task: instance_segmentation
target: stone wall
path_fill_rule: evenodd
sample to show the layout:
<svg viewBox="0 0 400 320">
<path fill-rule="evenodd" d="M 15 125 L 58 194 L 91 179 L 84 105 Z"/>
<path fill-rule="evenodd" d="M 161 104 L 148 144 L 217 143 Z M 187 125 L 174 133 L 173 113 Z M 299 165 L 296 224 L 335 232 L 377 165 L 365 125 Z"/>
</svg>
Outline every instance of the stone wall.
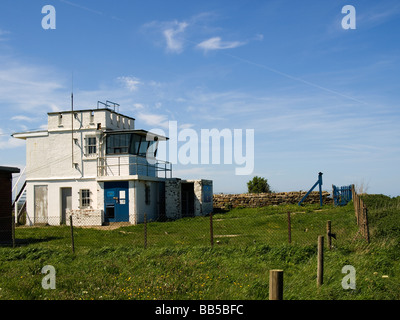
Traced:
<svg viewBox="0 0 400 320">
<path fill-rule="evenodd" d="M 165 211 L 167 219 L 177 219 L 182 216 L 181 209 L 181 179 L 177 178 L 171 178 L 165 180 Z"/>
<path fill-rule="evenodd" d="M 194 201 L 194 216 L 202 216 L 208 214 L 213 211 L 212 198 L 212 188 L 213 180 L 206 180 L 202 179 L 198 180 L 182 180 L 178 178 L 170 178 L 165 180 L 165 207 L 166 217 L 169 219 L 177 219 L 182 218 L 182 189 L 181 191 L 182 184 L 189 183 L 193 183 Z"/>
<path fill-rule="evenodd" d="M 272 205 L 287 204 L 296 204 L 304 197 L 307 192 L 303 191 L 296 192 L 265 193 L 255 194 L 213 194 L 213 205 L 214 209 L 226 209 L 238 207 L 260 207 Z M 312 204 L 316 203 L 319 204 L 319 192 L 313 190 L 303 202 L 305 204 Z M 332 199 L 328 197 L 330 194 L 326 191 L 322 191 L 323 204 L 332 203 Z"/>
</svg>

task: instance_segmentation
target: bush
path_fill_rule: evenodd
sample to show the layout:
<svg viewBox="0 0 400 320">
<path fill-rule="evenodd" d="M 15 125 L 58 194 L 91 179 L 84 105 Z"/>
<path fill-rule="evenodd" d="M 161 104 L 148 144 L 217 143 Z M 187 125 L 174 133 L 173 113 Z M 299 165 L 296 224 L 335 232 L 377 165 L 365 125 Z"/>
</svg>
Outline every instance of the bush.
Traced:
<svg viewBox="0 0 400 320">
<path fill-rule="evenodd" d="M 261 177 L 255 176 L 254 178 L 247 183 L 249 193 L 271 193 L 270 187 L 267 181 L 267 179 Z"/>
</svg>

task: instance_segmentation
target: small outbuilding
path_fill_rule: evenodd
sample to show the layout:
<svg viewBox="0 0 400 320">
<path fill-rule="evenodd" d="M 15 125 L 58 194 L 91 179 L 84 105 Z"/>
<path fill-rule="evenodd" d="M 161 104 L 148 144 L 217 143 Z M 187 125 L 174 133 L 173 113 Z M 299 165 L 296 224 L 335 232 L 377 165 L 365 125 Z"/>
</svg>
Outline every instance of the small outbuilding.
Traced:
<svg viewBox="0 0 400 320">
<path fill-rule="evenodd" d="M 0 166 L 0 243 L 8 242 L 12 242 L 12 173 L 19 173 L 21 169 L 14 167 L 10 167 Z"/>
</svg>

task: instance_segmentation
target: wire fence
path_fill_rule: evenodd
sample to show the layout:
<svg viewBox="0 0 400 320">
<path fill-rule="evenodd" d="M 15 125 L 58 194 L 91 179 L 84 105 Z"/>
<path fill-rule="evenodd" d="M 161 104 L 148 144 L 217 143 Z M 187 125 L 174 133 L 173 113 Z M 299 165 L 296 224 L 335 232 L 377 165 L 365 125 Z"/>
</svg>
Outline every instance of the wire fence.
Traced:
<svg viewBox="0 0 400 320">
<path fill-rule="evenodd" d="M 365 239 L 368 243 L 370 240 L 369 228 L 368 215 L 368 209 L 361 198 L 357 193 L 355 190 L 354 185 L 352 187 L 352 193 L 354 208 L 356 220 L 359 227 L 359 231 L 358 231 Z"/>
<path fill-rule="evenodd" d="M 223 261 L 234 252 L 238 252 L 239 261 L 232 258 L 232 267 L 236 268 L 225 276 L 224 284 L 229 293 L 225 296 L 231 298 L 238 294 L 243 294 L 247 298 L 265 299 L 272 296 L 265 281 L 261 280 L 264 268 L 272 263 L 267 259 L 273 260 L 274 267 L 284 268 L 287 279 L 282 286 L 284 293 L 284 298 L 295 299 L 299 287 L 315 284 L 320 247 L 317 242 L 323 237 L 325 250 L 333 250 L 352 245 L 357 237 L 364 243 L 365 239 L 361 237 L 352 205 L 337 208 L 331 204 L 322 206 L 314 205 L 299 206 L 295 205 L 272 206 L 257 208 L 237 208 L 226 211 L 214 212 L 206 216 L 189 217 L 168 221 L 153 221 L 143 212 L 143 223 L 133 225 L 128 222 L 118 222 L 105 225 L 84 225 L 86 221 L 71 215 L 61 225 L 58 218 L 48 217 L 45 223 L 37 223 L 31 226 L 16 223 L 13 216 L 0 218 L 1 246 L 13 247 L 2 251 L 3 256 L 25 277 L 27 271 L 36 273 L 45 264 L 56 264 L 57 270 L 61 270 L 57 280 L 63 290 L 54 291 L 52 298 L 66 297 L 81 298 L 81 293 L 68 285 L 69 273 L 62 272 L 64 266 L 57 262 L 57 256 L 78 261 L 74 270 L 88 257 L 88 262 L 84 264 L 85 271 L 102 267 L 105 274 L 111 273 L 115 279 L 121 276 L 116 270 L 122 270 L 123 262 L 118 262 L 123 256 L 119 253 L 130 254 L 130 259 L 139 259 L 145 265 L 143 269 L 155 276 L 147 277 L 136 270 L 132 271 L 138 278 L 136 285 L 130 285 L 127 292 L 132 292 L 143 283 L 145 289 L 160 295 L 161 299 L 173 299 L 175 293 L 159 293 L 168 285 L 175 286 L 174 282 L 165 282 L 163 277 L 166 271 L 157 267 L 153 271 L 152 266 L 158 266 L 160 258 L 165 268 L 170 264 L 175 265 L 168 272 L 177 277 L 174 281 L 188 288 L 179 298 L 199 299 L 220 296 L 205 292 L 203 286 L 209 285 L 211 290 L 216 290 L 211 281 L 206 280 L 213 278 L 216 282 L 221 276 L 216 270 L 211 270 L 209 279 L 207 270 L 201 267 L 203 257 L 196 256 L 197 266 L 189 272 L 187 267 L 177 265 L 183 258 L 178 255 L 167 256 L 166 252 L 183 252 L 189 256 L 191 252 L 212 252 L 215 259 L 221 257 Z M 98 281 L 102 297 L 113 297 L 131 299 L 121 291 L 126 287 L 121 287 L 119 293 L 115 292 L 115 283 L 108 279 L 107 285 L 100 284 L 99 276 L 89 272 L 78 276 L 76 282 L 90 284 L 94 281 Z M 327 279 L 337 272 L 337 266 L 330 262 L 328 254 Z M 43 299 L 37 284 L 23 284 L 39 293 L 34 299 Z M 178 275 L 186 271 L 194 280 L 178 280 Z M 16 298 L 20 289 L 12 291 L 9 284 L 9 295 Z M 205 259 L 204 261 L 212 268 L 221 264 Z M 139 296 L 139 290 L 134 299 L 149 299 L 150 295 Z M 248 265 L 247 261 L 258 261 L 258 265 Z M 116 252 L 115 261 L 113 255 L 107 255 L 108 252 Z M 255 251 L 259 260 L 251 258 Z M 7 287 L 5 278 L 1 287 Z M 21 261 L 30 255 L 26 263 Z M 240 272 L 234 271 L 239 268 L 244 269 Z M 201 285 L 195 281 L 202 280 Z"/>
<path fill-rule="evenodd" d="M 39 223 L 29 226 L 16 223 L 13 216 L 0 218 L 0 241 L 13 246 L 34 245 L 48 246 L 67 250 L 80 251 L 92 247 L 129 246 L 141 248 L 166 247 L 201 246 L 220 247 L 260 245 L 277 246 L 287 244 L 307 246 L 315 246 L 319 235 L 326 235 L 327 244 L 330 248 L 340 246 L 352 241 L 356 238 L 359 228 L 357 223 L 360 219 L 356 219 L 348 207 L 347 210 L 337 209 L 331 205 L 325 205 L 321 208 L 314 206 L 296 207 L 292 205 L 288 207 L 283 206 L 259 208 L 239 208 L 224 212 L 215 212 L 206 216 L 190 217 L 167 221 L 153 221 L 143 212 L 144 223 L 133 225 L 128 222 L 117 222 L 104 225 L 86 225 L 81 216 L 77 218 L 72 215 L 62 224 L 55 218 L 48 217 L 45 223 Z"/>
</svg>

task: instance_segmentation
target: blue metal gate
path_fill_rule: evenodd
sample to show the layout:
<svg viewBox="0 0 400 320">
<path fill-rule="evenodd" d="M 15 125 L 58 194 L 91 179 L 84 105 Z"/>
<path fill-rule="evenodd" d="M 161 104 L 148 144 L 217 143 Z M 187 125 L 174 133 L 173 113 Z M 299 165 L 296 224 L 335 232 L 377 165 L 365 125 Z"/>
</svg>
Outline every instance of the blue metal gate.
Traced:
<svg viewBox="0 0 400 320">
<path fill-rule="evenodd" d="M 105 214 L 104 218 L 105 222 L 129 222 L 129 185 L 127 181 L 120 181 L 118 182 L 104 182 L 104 196 Z"/>
<path fill-rule="evenodd" d="M 343 206 L 347 204 L 348 202 L 352 200 L 352 185 L 339 187 L 332 185 L 333 193 L 334 205 L 337 206 Z"/>
</svg>

